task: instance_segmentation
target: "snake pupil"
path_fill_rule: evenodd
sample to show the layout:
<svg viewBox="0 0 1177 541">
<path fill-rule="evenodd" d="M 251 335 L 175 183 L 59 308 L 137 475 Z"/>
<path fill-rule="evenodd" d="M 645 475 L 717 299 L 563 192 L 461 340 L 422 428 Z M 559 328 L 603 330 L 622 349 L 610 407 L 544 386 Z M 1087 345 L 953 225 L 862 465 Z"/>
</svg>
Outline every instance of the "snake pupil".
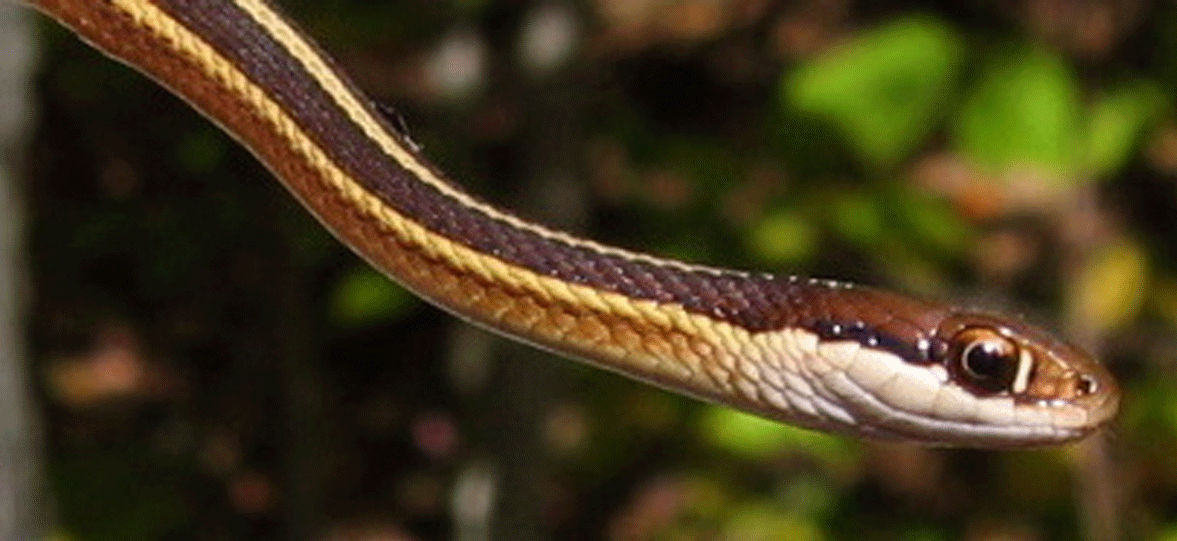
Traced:
<svg viewBox="0 0 1177 541">
<path fill-rule="evenodd" d="M 957 347 L 955 356 L 957 380 L 971 389 L 988 394 L 1010 391 L 1016 377 L 1020 360 L 1017 346 L 1007 338 L 986 328 L 973 328 L 964 331 L 956 337 Z"/>
<path fill-rule="evenodd" d="M 994 343 L 986 341 L 975 345 L 968 349 L 964 360 L 968 371 L 979 379 L 992 379 L 1000 376 L 1007 359 L 1003 351 Z"/>
</svg>

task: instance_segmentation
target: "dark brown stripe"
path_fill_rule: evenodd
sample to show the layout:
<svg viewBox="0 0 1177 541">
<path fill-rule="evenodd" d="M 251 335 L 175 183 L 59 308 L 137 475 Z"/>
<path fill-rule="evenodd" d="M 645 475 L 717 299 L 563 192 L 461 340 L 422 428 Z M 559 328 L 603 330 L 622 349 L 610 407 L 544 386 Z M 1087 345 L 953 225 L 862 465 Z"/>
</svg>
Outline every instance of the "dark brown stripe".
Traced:
<svg viewBox="0 0 1177 541">
<path fill-rule="evenodd" d="M 412 217 L 429 230 L 471 248 L 544 275 L 637 298 L 679 304 L 687 310 L 759 332 L 798 325 L 831 339 L 855 340 L 867 346 L 888 350 L 910 359 L 927 359 L 927 352 L 915 348 L 918 339 L 931 336 L 938 321 L 911 321 L 920 312 L 903 310 L 907 305 L 924 311 L 932 306 L 870 289 L 779 277 L 728 272 L 716 274 L 622 258 L 547 238 L 462 206 L 426 183 L 418 181 L 361 132 L 293 57 L 233 3 L 223 0 L 154 0 L 160 8 L 206 39 L 280 103 L 341 168 L 398 212 Z M 394 139 L 401 140 L 377 113 L 372 115 Z M 363 103 L 369 103 L 353 84 L 352 89 Z"/>
</svg>

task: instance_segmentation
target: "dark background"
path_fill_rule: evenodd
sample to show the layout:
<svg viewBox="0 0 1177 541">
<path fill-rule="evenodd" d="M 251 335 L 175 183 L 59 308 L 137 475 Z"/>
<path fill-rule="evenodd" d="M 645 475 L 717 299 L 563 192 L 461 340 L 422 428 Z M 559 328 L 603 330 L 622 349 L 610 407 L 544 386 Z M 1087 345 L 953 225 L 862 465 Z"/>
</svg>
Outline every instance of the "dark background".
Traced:
<svg viewBox="0 0 1177 541">
<path fill-rule="evenodd" d="M 42 418 L 56 538 L 81 541 L 289 539 L 386 541 L 443 539 L 790 540 L 1177 540 L 1177 390 L 1173 382 L 1177 305 L 1177 128 L 1171 107 L 1177 84 L 1177 9 L 1170 2 L 1093 0 L 926 1 L 616 0 L 570 3 L 415 0 L 385 2 L 289 0 L 281 3 L 460 184 L 521 214 L 610 243 L 709 264 L 844 278 L 1018 313 L 1050 325 L 1099 355 L 1121 379 L 1127 397 L 1118 423 L 1084 443 L 1060 449 L 1001 453 L 930 449 L 822 436 L 745 417 L 500 341 L 422 303 L 370 270 L 318 226 L 244 150 L 159 87 L 94 52 L 44 19 L 37 128 L 26 159 L 32 289 L 31 363 Z M 567 55 L 546 66 L 522 45 L 533 32 L 543 44 L 570 43 Z"/>
</svg>

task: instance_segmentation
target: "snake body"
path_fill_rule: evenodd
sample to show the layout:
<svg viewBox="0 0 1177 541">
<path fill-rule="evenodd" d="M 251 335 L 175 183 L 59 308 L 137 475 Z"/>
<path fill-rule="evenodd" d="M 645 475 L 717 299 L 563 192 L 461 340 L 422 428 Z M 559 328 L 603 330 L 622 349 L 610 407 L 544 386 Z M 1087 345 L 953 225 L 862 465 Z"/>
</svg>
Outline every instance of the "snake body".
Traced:
<svg viewBox="0 0 1177 541">
<path fill-rule="evenodd" d="M 1115 416 L 1119 394 L 1109 374 L 1086 353 L 1018 320 L 835 281 L 750 273 L 692 265 L 597 244 L 530 223 L 467 195 L 421 155 L 313 42 L 266 0 L 35 0 L 31 3 L 99 49 L 149 75 L 186 100 L 251 150 L 326 227 L 374 266 L 425 299 L 461 317 L 504 334 L 666 388 L 800 426 L 846 434 L 945 445 L 1012 447 L 1059 443 L 1085 436 Z"/>
</svg>

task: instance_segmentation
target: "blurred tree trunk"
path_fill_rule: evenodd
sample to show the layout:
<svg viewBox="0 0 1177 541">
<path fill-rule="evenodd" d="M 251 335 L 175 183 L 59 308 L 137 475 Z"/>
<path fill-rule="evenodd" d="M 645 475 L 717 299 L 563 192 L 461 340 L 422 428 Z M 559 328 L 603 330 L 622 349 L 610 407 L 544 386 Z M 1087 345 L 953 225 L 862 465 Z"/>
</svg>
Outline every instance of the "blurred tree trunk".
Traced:
<svg viewBox="0 0 1177 541">
<path fill-rule="evenodd" d="M 489 367 L 486 381 L 476 378 L 483 407 L 478 417 L 485 454 L 476 458 L 459 477 L 455 490 L 455 539 L 462 541 L 538 541 L 552 536 L 544 517 L 544 483 L 550 463 L 544 434 L 546 423 L 565 386 L 562 369 L 553 354 L 466 328 L 457 335 L 450 363 L 454 373 Z M 509 95 L 520 123 L 518 161 L 507 175 L 518 174 L 520 189 L 512 204 L 505 205 L 556 229 L 576 232 L 585 229 L 588 213 L 581 163 L 583 98 L 571 60 L 582 19 L 573 6 L 561 3 L 540 3 L 529 7 L 518 30 L 504 39 L 491 39 L 495 66 L 490 95 Z"/>
<path fill-rule="evenodd" d="M 42 539 L 47 536 L 44 487 L 41 479 L 38 428 L 30 397 L 24 347 L 22 287 L 24 275 L 21 254 L 22 213 L 17 184 L 31 105 L 33 46 L 31 12 L 24 7 L 0 2 L 0 539 L 24 541 Z"/>
<path fill-rule="evenodd" d="M 573 6 L 561 3 L 540 3 L 530 7 L 521 25 L 519 43 L 512 49 L 516 78 L 512 79 L 520 106 L 522 191 L 516 207 L 545 224 L 560 230 L 580 232 L 586 228 L 588 213 L 585 179 L 581 168 L 583 91 L 576 79 L 576 70 L 569 63 L 582 19 Z M 546 423 L 565 386 L 563 368 L 553 354 L 516 343 L 506 343 L 498 352 L 500 363 L 487 400 L 495 418 L 487 425 L 495 428 L 488 441 L 494 454 L 495 469 L 500 478 L 490 532 L 491 541 L 536 541 L 552 537 L 543 517 L 544 481 L 551 464 L 545 436 Z"/>
<path fill-rule="evenodd" d="M 273 314 L 273 336 L 279 358 L 277 364 L 281 379 L 285 431 L 284 443 L 282 500 L 286 541 L 310 541 L 322 538 L 327 522 L 324 506 L 324 487 L 326 444 L 324 401 L 326 393 L 319 340 L 315 332 L 310 297 L 312 289 L 305 260 L 298 253 L 299 226 L 306 223 L 305 211 L 288 198 L 283 198 L 272 203 L 272 216 L 281 237 L 280 253 L 276 254 L 273 305 L 278 308 Z"/>
</svg>

